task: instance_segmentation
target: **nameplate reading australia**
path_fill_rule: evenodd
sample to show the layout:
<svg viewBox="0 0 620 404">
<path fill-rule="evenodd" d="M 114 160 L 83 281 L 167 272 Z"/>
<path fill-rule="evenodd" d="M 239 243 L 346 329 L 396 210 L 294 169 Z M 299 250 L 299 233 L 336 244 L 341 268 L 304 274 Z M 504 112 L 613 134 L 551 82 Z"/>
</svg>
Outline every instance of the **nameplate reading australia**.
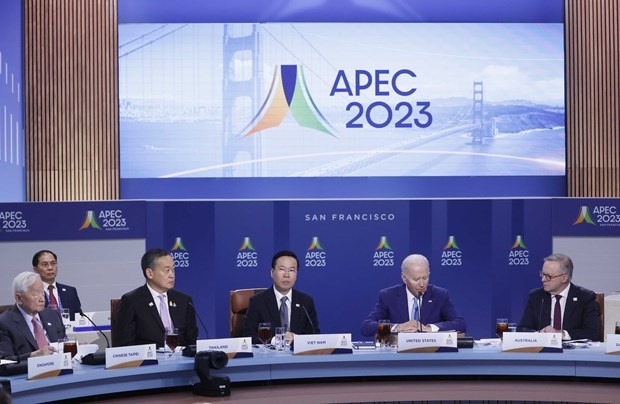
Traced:
<svg viewBox="0 0 620 404">
<path fill-rule="evenodd" d="M 562 333 L 547 333 L 525 332 L 503 332 L 502 351 L 507 352 L 527 352 L 531 353 L 546 352 L 553 352 L 551 353 L 563 352 L 562 343 Z"/>
<path fill-rule="evenodd" d="M 414 333 L 400 332 L 398 336 L 397 352 L 402 353 L 421 353 L 444 352 L 458 352 L 457 341 L 457 333 L 455 332 Z"/>
<path fill-rule="evenodd" d="M 158 364 L 158 361 L 156 355 L 156 344 L 146 344 L 144 345 L 137 345 L 113 348 L 107 348 L 105 352 L 106 358 L 106 369 L 112 369 L 136 367 Z"/>
<path fill-rule="evenodd" d="M 299 335 L 295 335 L 293 347 L 293 354 L 298 355 L 309 355 L 332 354 L 341 354 L 352 353 L 352 340 L 350 332 L 349 334 L 321 334 Z"/>
<path fill-rule="evenodd" d="M 207 351 L 221 351 L 227 354 L 229 359 L 238 358 L 253 357 L 251 338 L 247 337 L 242 337 L 240 338 L 208 339 L 197 340 L 196 345 L 196 352 Z"/>
<path fill-rule="evenodd" d="M 31 380 L 53 377 L 73 373 L 71 355 L 68 351 L 67 353 L 48 355 L 28 358 L 28 379 Z"/>
<path fill-rule="evenodd" d="M 620 335 L 612 334 L 607 334 L 606 351 L 607 354 L 613 354 L 620 355 Z"/>
</svg>

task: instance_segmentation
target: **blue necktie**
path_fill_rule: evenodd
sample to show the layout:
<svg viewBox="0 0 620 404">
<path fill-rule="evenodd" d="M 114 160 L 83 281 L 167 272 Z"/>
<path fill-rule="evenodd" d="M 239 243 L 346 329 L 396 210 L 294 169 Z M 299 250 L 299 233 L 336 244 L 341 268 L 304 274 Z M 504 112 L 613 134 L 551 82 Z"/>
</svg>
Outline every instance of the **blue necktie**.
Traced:
<svg viewBox="0 0 620 404">
<path fill-rule="evenodd" d="M 419 321 L 419 307 L 418 298 L 414 297 L 413 300 L 412 312 L 410 318 L 413 320 Z"/>
</svg>

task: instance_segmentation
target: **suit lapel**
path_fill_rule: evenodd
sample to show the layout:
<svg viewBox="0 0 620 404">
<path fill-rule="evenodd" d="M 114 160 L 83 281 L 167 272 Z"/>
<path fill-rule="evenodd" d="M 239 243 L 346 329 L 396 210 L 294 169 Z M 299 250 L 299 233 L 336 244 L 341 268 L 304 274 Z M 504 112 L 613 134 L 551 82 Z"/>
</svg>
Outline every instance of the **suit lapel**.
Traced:
<svg viewBox="0 0 620 404">
<path fill-rule="evenodd" d="M 397 302 L 396 306 L 398 311 L 395 317 L 396 317 L 395 322 L 399 323 L 403 323 L 409 321 L 410 319 L 408 308 L 408 297 L 405 283 L 398 289 L 396 299 L 397 297 Z"/>
<path fill-rule="evenodd" d="M 57 330 L 53 327 L 52 322 L 49 318 L 48 318 L 46 313 L 41 312 L 39 315 L 42 325 L 45 330 L 47 334 L 47 336 L 50 342 L 57 342 L 58 338 L 57 337 Z"/>
<path fill-rule="evenodd" d="M 176 295 L 173 290 L 169 290 L 167 293 L 168 299 L 168 307 L 171 320 L 173 324 L 173 327 L 177 327 L 177 324 L 180 324 L 179 320 L 179 313 L 177 309 L 177 302 Z M 162 325 L 163 327 L 163 323 L 162 321 Z"/>
<path fill-rule="evenodd" d="M 576 308 L 579 303 L 576 293 L 576 288 L 571 284 L 567 298 L 566 305 L 565 303 L 564 313 L 562 321 L 563 328 L 567 328 L 563 324 L 571 324 L 570 319 L 571 319 Z"/>
<path fill-rule="evenodd" d="M 33 334 L 30 329 L 23 316 L 19 310 L 15 305 L 12 314 L 13 320 L 15 324 L 16 329 L 21 333 L 31 346 L 32 350 L 38 350 L 38 345 L 35 340 Z"/>
<path fill-rule="evenodd" d="M 154 320 L 158 325 L 163 332 L 165 329 L 157 308 L 156 304 L 159 304 L 159 302 L 154 301 L 152 296 L 149 290 L 145 284 L 142 289 L 142 296 L 146 309 L 154 319 Z"/>
<path fill-rule="evenodd" d="M 280 317 L 278 307 L 278 302 L 277 304 L 275 293 L 272 286 L 269 290 L 269 298 L 267 302 L 268 318 L 271 318 L 272 327 L 276 327 L 276 324 L 280 324 Z M 293 292 L 293 299 L 295 299 L 295 295 Z M 291 325 L 293 324 L 289 325 L 289 329 L 293 326 Z M 291 316 L 291 323 L 293 322 Z M 293 304 L 290 305 L 293 306 Z"/>
</svg>

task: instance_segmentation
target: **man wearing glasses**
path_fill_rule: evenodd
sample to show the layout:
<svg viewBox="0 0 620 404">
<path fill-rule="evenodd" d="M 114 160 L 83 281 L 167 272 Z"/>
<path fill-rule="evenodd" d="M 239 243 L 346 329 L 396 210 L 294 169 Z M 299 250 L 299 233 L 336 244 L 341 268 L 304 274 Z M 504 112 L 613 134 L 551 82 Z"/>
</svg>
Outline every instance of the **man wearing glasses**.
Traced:
<svg viewBox="0 0 620 404">
<path fill-rule="evenodd" d="M 392 325 L 392 332 L 433 332 L 454 330 L 463 334 L 466 330 L 466 322 L 458 313 L 449 296 L 448 290 L 429 283 L 430 273 L 429 262 L 425 256 L 418 254 L 413 254 L 406 257 L 401 264 L 401 276 L 403 283 L 381 290 L 376 304 L 362 324 L 361 332 L 365 336 L 372 336 L 377 333 L 379 320 L 388 319 Z"/>
<path fill-rule="evenodd" d="M 291 251 L 280 251 L 273 256 L 271 266 L 271 277 L 273 281 L 273 286 L 250 298 L 244 322 L 244 335 L 252 337 L 253 343 L 259 343 L 258 334 L 258 324 L 266 322 L 270 323 L 272 328 L 279 327 L 288 328 L 285 337 L 288 343 L 292 342 L 295 334 L 320 334 L 316 310 L 311 296 L 293 288 L 295 284 L 299 267 L 298 259 L 295 253 Z"/>
<path fill-rule="evenodd" d="M 546 257 L 540 275 L 543 287 L 530 291 L 525 311 L 518 326 L 516 331 L 535 331 L 551 333 L 562 333 L 565 340 L 578 339 L 600 340 L 600 320 L 596 296 L 594 292 L 572 283 L 573 264 L 571 259 L 567 255 L 558 253 Z"/>
<path fill-rule="evenodd" d="M 24 361 L 31 356 L 39 356 L 53 354 L 57 350 L 49 344 L 65 337 L 65 328 L 57 311 L 45 307 L 45 301 L 44 284 L 39 275 L 33 272 L 22 272 L 14 278 L 12 288 L 16 304 L 0 315 L 0 358 L 20 361 Z"/>
</svg>

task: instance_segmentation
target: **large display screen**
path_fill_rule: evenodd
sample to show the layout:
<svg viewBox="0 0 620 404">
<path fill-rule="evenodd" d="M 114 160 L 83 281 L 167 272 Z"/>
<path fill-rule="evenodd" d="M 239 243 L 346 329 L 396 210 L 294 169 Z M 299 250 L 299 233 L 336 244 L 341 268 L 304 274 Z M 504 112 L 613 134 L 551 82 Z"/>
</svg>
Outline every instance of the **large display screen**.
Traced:
<svg viewBox="0 0 620 404">
<path fill-rule="evenodd" d="M 128 23 L 119 25 L 119 78 L 122 197 L 245 198 L 535 196 L 564 196 L 565 159 L 564 60 L 563 23 L 480 23 L 339 23 L 321 22 L 213 23 Z"/>
</svg>

